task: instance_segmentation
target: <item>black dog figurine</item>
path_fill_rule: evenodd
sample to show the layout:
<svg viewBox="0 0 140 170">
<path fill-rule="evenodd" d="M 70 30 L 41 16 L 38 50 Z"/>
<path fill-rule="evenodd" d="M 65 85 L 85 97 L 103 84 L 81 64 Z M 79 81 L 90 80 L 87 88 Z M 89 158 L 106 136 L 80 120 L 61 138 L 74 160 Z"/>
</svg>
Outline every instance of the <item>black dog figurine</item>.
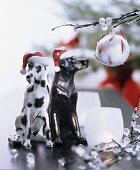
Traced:
<svg viewBox="0 0 140 170">
<path fill-rule="evenodd" d="M 87 141 L 86 140 L 81 134 L 77 116 L 76 109 L 78 94 L 75 88 L 74 81 L 74 76 L 77 71 L 85 69 L 88 67 L 88 60 L 78 60 L 67 51 L 67 52 L 63 49 L 57 49 L 53 51 L 53 57 L 56 68 L 58 69 L 55 75 L 53 82 L 51 91 L 50 102 L 48 110 L 49 116 L 49 121 L 51 132 L 51 137 L 55 147 L 63 144 L 62 136 L 71 133 L 75 140 L 76 140 L 76 144 L 80 144 L 87 145 Z M 66 55 L 68 54 L 69 56 Z"/>
</svg>

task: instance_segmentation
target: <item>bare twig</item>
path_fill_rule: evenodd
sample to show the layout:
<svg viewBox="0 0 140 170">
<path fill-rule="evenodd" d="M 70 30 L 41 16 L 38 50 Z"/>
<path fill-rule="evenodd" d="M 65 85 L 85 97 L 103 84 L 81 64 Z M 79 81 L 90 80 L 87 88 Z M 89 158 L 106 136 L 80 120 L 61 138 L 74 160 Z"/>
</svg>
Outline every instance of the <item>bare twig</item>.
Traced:
<svg viewBox="0 0 140 170">
<path fill-rule="evenodd" d="M 111 140 L 118 145 L 120 148 L 121 146 L 121 145 L 113 139 Z"/>
<path fill-rule="evenodd" d="M 134 9 L 133 11 L 123 14 L 119 17 L 117 18 L 113 18 L 112 20 L 112 24 L 114 28 L 120 25 L 125 23 L 129 23 L 133 21 L 134 21 L 138 22 L 140 19 L 140 10 L 138 9 Z M 52 29 L 52 31 L 60 27 L 66 26 L 70 26 L 74 28 L 75 29 L 84 28 L 92 26 L 95 26 L 99 24 L 99 21 L 95 21 L 93 22 L 92 22 L 88 24 L 64 24 L 56 27 Z"/>
</svg>

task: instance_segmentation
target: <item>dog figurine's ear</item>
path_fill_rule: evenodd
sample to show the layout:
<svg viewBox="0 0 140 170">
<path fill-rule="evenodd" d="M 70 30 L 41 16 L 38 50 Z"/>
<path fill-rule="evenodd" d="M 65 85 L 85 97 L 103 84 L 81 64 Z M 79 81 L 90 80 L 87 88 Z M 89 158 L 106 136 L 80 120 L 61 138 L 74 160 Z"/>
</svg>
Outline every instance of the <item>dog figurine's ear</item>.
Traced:
<svg viewBox="0 0 140 170">
<path fill-rule="evenodd" d="M 68 71 L 70 72 L 75 70 L 74 69 L 74 68 L 71 62 L 67 60 L 69 59 L 68 58 L 66 59 L 61 59 L 59 62 L 59 66 L 64 68 Z"/>
<path fill-rule="evenodd" d="M 41 79 L 41 86 L 44 87 L 47 85 L 48 85 L 49 82 L 48 81 L 49 74 L 48 71 L 44 65 L 44 70 L 42 70 L 43 74 L 42 72 L 40 79 Z"/>
<path fill-rule="evenodd" d="M 66 59 L 63 59 L 59 61 L 59 66 L 61 67 L 68 68 L 69 65 Z"/>
</svg>

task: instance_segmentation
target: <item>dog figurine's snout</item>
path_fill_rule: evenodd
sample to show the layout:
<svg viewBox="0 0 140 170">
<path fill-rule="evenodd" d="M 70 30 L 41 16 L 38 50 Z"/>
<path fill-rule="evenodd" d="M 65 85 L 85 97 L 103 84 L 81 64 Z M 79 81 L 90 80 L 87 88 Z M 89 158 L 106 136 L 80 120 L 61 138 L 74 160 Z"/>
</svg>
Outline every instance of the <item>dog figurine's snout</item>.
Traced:
<svg viewBox="0 0 140 170">
<path fill-rule="evenodd" d="M 81 64 L 80 68 L 79 69 L 79 70 L 86 69 L 87 68 L 89 64 L 89 60 L 88 59 L 84 60 L 86 59 L 82 60 L 79 60 L 79 61 Z"/>
<path fill-rule="evenodd" d="M 26 76 L 26 79 L 31 79 L 29 78 L 33 77 L 33 74 L 30 74 Z"/>
<path fill-rule="evenodd" d="M 84 59 L 84 64 L 88 66 L 89 64 L 89 60 L 87 58 L 85 61 Z"/>
<path fill-rule="evenodd" d="M 26 80 L 30 83 L 31 83 L 31 79 L 33 76 L 33 74 L 29 74 L 26 76 Z"/>
<path fill-rule="evenodd" d="M 89 59 L 82 60 L 85 62 L 83 63 L 89 63 Z"/>
<path fill-rule="evenodd" d="M 26 79 L 30 79 L 30 76 L 28 75 L 27 74 Z"/>
</svg>

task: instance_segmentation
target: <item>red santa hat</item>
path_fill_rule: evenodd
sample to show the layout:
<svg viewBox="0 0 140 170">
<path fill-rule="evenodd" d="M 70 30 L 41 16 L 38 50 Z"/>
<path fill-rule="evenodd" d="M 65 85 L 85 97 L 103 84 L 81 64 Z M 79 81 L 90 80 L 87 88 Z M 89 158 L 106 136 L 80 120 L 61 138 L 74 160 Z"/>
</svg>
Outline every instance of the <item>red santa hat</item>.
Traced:
<svg viewBox="0 0 140 170">
<path fill-rule="evenodd" d="M 66 53 L 66 48 L 64 47 L 59 47 L 61 48 L 54 49 L 52 56 L 54 61 L 55 68 L 55 72 L 59 72 L 60 70 L 59 64 L 61 53 L 62 55 L 65 51 Z"/>
<path fill-rule="evenodd" d="M 59 62 L 61 59 L 68 58 L 73 56 L 73 52 L 70 50 L 66 51 L 66 48 L 64 47 L 59 47 L 61 48 L 54 49 L 52 57 L 53 57 L 55 68 L 55 72 L 59 72 L 60 71 Z"/>
<path fill-rule="evenodd" d="M 29 62 L 38 63 L 42 64 L 46 66 L 47 66 L 47 59 L 42 52 L 38 51 L 36 52 L 32 53 L 34 52 L 26 52 L 24 56 L 23 55 L 23 59 L 22 70 L 21 68 L 20 73 L 24 75 L 25 73 L 26 75 L 26 67 Z"/>
</svg>

